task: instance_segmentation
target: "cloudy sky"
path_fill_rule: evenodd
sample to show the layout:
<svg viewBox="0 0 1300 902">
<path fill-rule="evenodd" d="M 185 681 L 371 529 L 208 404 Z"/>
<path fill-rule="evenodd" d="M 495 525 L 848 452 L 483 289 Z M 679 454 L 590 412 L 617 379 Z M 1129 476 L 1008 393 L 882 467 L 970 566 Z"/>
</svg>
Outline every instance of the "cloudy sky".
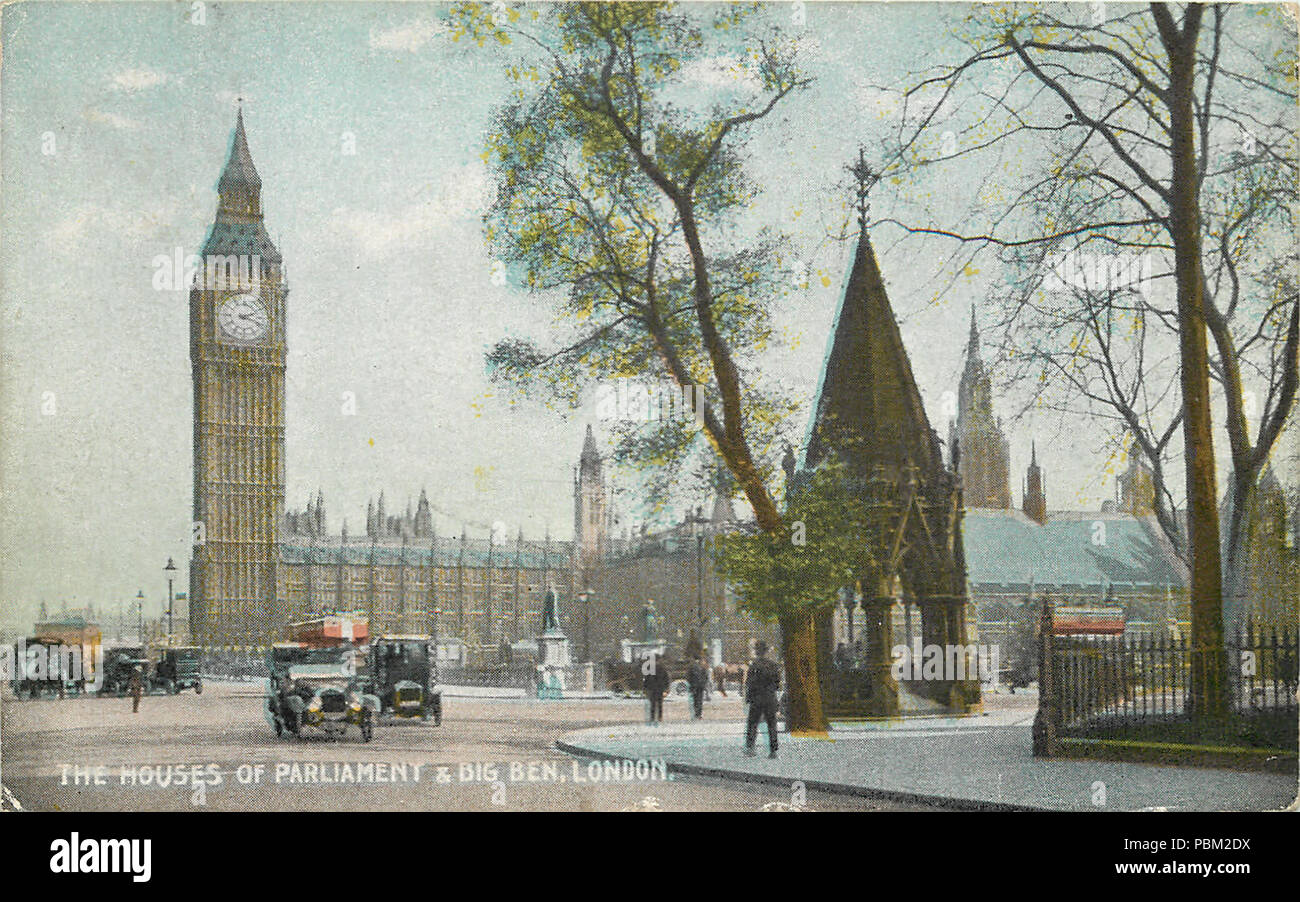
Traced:
<svg viewBox="0 0 1300 902">
<path fill-rule="evenodd" d="M 551 311 L 510 283 L 496 284 L 479 217 L 492 188 L 482 153 L 490 112 L 508 91 L 500 56 L 454 44 L 440 24 L 444 5 L 195 3 L 12 4 L 3 10 L 0 145 L 4 168 L 0 262 L 3 443 L 0 447 L 0 598 L 6 626 L 24 624 L 38 602 L 113 605 L 144 590 L 154 610 L 167 591 L 161 569 L 169 555 L 185 565 L 191 501 L 191 401 L 186 294 L 152 288 L 155 256 L 196 252 L 215 211 L 216 188 L 241 95 L 251 151 L 261 176 L 267 226 L 284 255 L 289 275 L 288 504 L 297 508 L 320 487 L 334 532 L 344 516 L 353 534 L 363 531 L 366 500 L 383 490 L 393 511 L 427 488 L 442 532 L 481 535 L 495 521 L 531 536 L 572 534 L 571 475 L 590 411 L 566 417 L 535 404 L 507 404 L 484 378 L 483 350 L 507 334 L 537 334 L 551 323 Z M 961 11 L 929 4 L 825 4 L 778 7 L 776 16 L 806 15 L 803 58 L 816 82 L 754 136 L 752 174 L 765 190 L 754 214 L 788 230 L 814 279 L 777 314 L 796 339 L 769 366 L 804 397 L 812 394 L 851 246 L 828 238 L 844 217 L 843 166 L 879 138 L 897 105 L 891 92 L 922 59 L 951 58 L 944 17 Z M 935 297 L 945 248 L 891 234 L 876 243 L 931 420 L 943 425 L 962 362 L 969 305 L 982 299 L 978 279 Z M 1067 444 L 1056 421 L 1018 423 L 1011 440 L 1016 501 L 1032 434 L 1049 477 L 1052 507 L 1095 507 L 1114 490 L 1101 470 L 1103 435 L 1074 434 Z M 733 86 L 724 60 L 696 71 L 700 99 Z"/>
</svg>

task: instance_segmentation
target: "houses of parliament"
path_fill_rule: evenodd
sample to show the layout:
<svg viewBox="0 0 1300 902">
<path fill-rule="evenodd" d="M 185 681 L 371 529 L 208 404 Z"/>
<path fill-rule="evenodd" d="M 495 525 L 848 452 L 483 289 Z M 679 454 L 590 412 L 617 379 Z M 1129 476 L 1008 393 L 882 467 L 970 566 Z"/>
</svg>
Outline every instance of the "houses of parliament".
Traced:
<svg viewBox="0 0 1300 902">
<path fill-rule="evenodd" d="M 430 634 L 460 639 L 474 656 L 493 661 L 501 644 L 535 636 L 546 591 L 557 593 L 565 627 L 584 661 L 616 655 L 621 640 L 633 637 L 643 604 L 653 599 L 665 640 L 700 638 L 718 660 L 745 658 L 754 638 L 771 638 L 771 630 L 738 611 L 723 582 L 714 576 L 705 538 L 733 519 L 729 499 L 719 497 L 710 518 L 698 507 L 683 524 L 655 536 L 615 537 L 610 487 L 593 430 L 588 426 L 573 478 L 574 540 L 495 536 L 441 535 L 425 490 L 402 512 L 393 512 L 383 492 L 368 506 L 365 534 L 332 533 L 320 491 L 300 510 L 285 509 L 285 365 L 289 289 L 281 256 L 264 228 L 260 182 L 239 111 L 227 163 L 218 183 L 218 208 L 202 254 L 254 275 L 253 284 L 202 279 L 190 293 L 191 361 L 194 397 L 193 506 L 196 538 L 190 566 L 190 628 L 193 642 L 210 647 L 261 647 L 283 639 L 289 622 L 331 612 L 364 612 L 373 632 Z"/>
<path fill-rule="evenodd" d="M 1184 636 L 1189 623 L 1187 567 L 1155 516 L 1155 486 L 1152 472 L 1133 443 L 1127 447 L 1127 467 L 1115 479 L 1115 495 L 1096 510 L 1049 510 L 1046 475 L 1033 442 L 1021 487 L 1021 509 L 1014 508 L 1009 468 L 1010 445 L 994 412 L 990 376 L 980 354 L 980 339 L 973 310 L 958 398 L 958 415 L 951 425 L 949 442 L 963 486 L 964 534 L 969 590 L 982 640 L 998 639 L 1015 607 L 1030 599 L 1047 597 L 1058 605 L 1121 608 L 1127 635 Z M 1257 626 L 1282 627 L 1293 625 L 1300 610 L 1300 550 L 1295 539 L 1300 530 L 1300 510 L 1288 509 L 1285 492 L 1270 465 L 1265 467 L 1246 518 L 1246 548 L 1231 582 L 1242 609 Z M 1172 514 L 1186 536 L 1182 511 Z M 1226 493 L 1220 523 L 1228 523 Z"/>
</svg>

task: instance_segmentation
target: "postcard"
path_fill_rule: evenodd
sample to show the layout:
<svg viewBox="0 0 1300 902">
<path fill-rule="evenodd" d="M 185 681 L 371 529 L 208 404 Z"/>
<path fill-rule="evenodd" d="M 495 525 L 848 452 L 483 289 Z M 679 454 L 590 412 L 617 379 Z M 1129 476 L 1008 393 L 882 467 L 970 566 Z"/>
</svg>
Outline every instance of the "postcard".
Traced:
<svg viewBox="0 0 1300 902">
<path fill-rule="evenodd" d="M 5 812 L 62 812 L 38 871 L 147 875 L 149 849 L 74 819 L 101 812 L 288 812 L 1033 812 L 1269 812 L 1297 799 L 1300 524 L 1297 21 L 1294 5 L 902 2 L 620 3 L 184 2 L 13 2 L 0 9 L 0 232 L 0 666 L 0 778 Z M 1247 833 L 1130 833 L 1102 866 L 1169 864 L 1180 875 L 1251 859 Z"/>
</svg>

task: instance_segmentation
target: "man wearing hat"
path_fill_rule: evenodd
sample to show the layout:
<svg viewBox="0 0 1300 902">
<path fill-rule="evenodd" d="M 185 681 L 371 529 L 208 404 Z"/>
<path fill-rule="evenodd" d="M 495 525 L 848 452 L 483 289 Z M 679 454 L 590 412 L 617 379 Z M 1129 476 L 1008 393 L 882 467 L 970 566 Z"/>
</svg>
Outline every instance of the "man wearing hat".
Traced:
<svg viewBox="0 0 1300 902">
<path fill-rule="evenodd" d="M 756 657 L 749 667 L 745 683 L 745 697 L 749 705 L 746 730 L 746 755 L 754 757 L 759 719 L 764 719 L 767 725 L 770 751 L 769 758 L 778 758 L 778 739 L 776 719 L 777 705 L 777 695 L 781 682 L 779 667 L 766 657 L 767 643 L 759 639 L 755 644 Z"/>
</svg>

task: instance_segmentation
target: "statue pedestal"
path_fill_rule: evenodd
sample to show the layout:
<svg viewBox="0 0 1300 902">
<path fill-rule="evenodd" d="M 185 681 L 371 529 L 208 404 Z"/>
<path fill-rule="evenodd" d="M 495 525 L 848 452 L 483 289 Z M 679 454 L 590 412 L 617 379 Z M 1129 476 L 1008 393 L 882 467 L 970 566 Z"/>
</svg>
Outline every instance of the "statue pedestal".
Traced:
<svg viewBox="0 0 1300 902">
<path fill-rule="evenodd" d="M 566 687 L 566 670 L 571 664 L 568 637 L 558 630 L 552 628 L 537 639 L 538 655 L 538 698 L 555 699 L 562 698 Z"/>
<path fill-rule="evenodd" d="M 565 667 L 571 663 L 569 647 L 569 637 L 557 630 L 549 630 L 537 639 L 538 653 L 538 661 L 540 665 Z"/>
</svg>

